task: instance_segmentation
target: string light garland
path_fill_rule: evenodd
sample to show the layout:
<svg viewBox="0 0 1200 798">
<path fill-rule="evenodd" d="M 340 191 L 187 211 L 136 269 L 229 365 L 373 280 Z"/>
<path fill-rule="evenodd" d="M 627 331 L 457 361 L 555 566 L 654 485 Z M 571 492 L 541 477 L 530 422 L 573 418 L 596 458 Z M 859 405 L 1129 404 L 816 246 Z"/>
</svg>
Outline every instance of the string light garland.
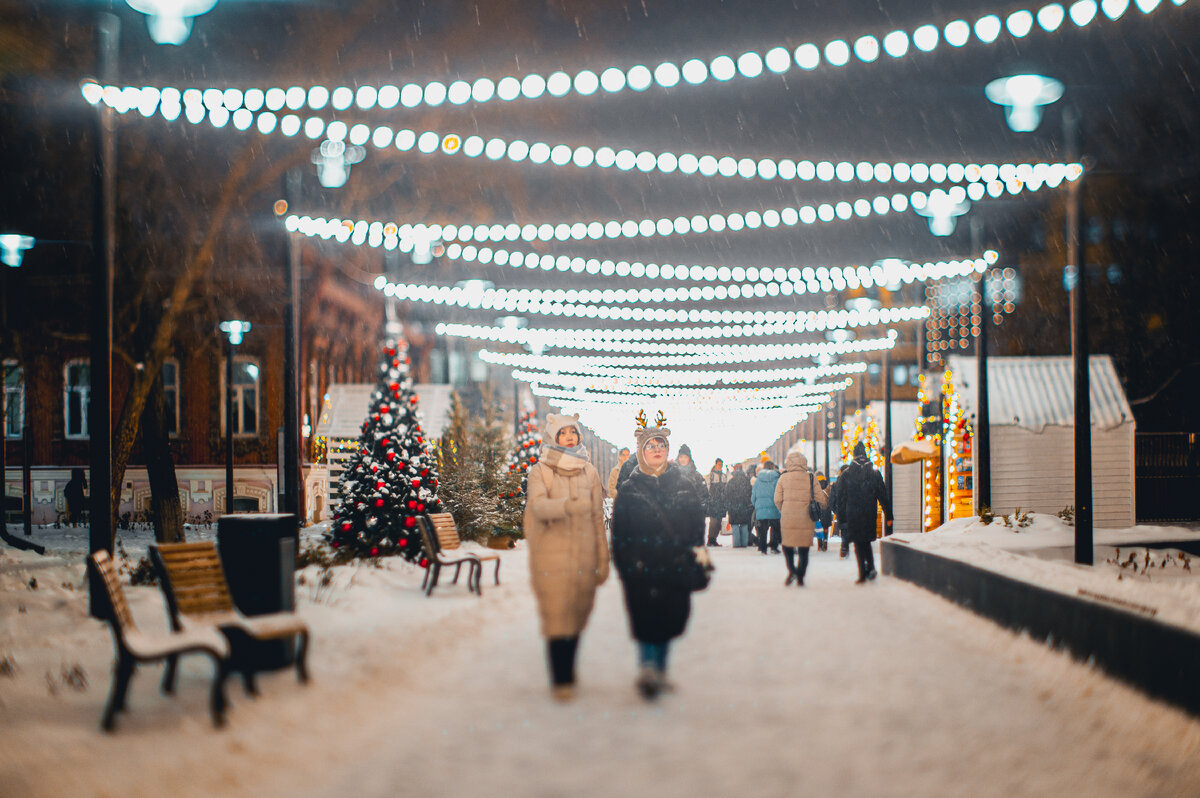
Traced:
<svg viewBox="0 0 1200 798">
<path fill-rule="evenodd" d="M 931 312 L 926 324 L 926 364 L 930 366 L 943 362 L 949 350 L 967 349 L 979 334 L 981 324 L 988 319 L 977 281 L 967 279 L 951 279 L 928 285 L 926 289 L 926 299 Z M 990 320 L 995 324 L 1001 324 L 1005 315 L 1013 314 L 1020 297 L 1020 284 L 1014 269 L 1009 267 L 1004 269 L 994 268 L 987 271 L 987 299 L 991 306 Z"/>
<path fill-rule="evenodd" d="M 794 399 L 843 390 L 851 384 L 852 380 L 844 379 L 828 383 L 791 383 L 785 386 L 745 388 L 715 387 L 671 387 L 659 383 L 660 376 L 671 376 L 673 372 L 647 371 L 646 375 L 635 381 L 619 378 L 588 375 L 563 375 L 514 369 L 511 375 L 514 379 L 534 385 L 541 389 L 550 388 L 561 390 L 602 392 L 608 394 L 622 394 L 692 399 L 707 397 L 720 397 L 731 401 L 750 400 Z"/>
<path fill-rule="evenodd" d="M 755 273 L 777 273 L 798 278 L 795 282 L 748 283 L 727 285 L 631 289 L 510 289 L 489 287 L 482 281 L 451 286 L 392 283 L 380 275 L 373 284 L 387 296 L 414 302 L 457 306 L 466 308 L 561 316 L 630 320 L 705 321 L 712 318 L 691 318 L 691 311 L 672 311 L 660 308 L 618 308 L 622 304 L 655 304 L 686 302 L 716 302 L 836 291 L 875 285 L 873 272 L 866 267 L 836 269 L 802 270 L 792 267 L 786 273 L 755 269 Z M 973 274 L 986 268 L 986 260 L 955 261 L 902 267 L 903 278 L 898 276 L 894 286 L 920 279 L 937 279 L 949 275 Z M 747 318 L 735 316 L 730 321 L 739 321 Z M 801 280 L 805 274 L 811 279 L 806 283 Z M 889 286 L 893 284 L 890 278 L 884 278 Z"/>
<path fill-rule="evenodd" d="M 665 237 L 696 234 L 753 231 L 831 223 L 924 209 L 933 195 L 919 191 L 806 205 L 732 212 L 621 220 L 492 224 L 449 223 L 423 226 L 427 230 L 438 229 L 442 241 L 463 242 L 464 247 L 473 241 L 481 243 L 524 240 L 548 242 Z M 421 229 L 418 224 L 362 220 L 329 219 L 290 215 L 283 221 L 288 231 L 393 249 L 407 242 L 401 230 Z M 953 203 L 982 200 L 986 195 L 992 198 L 1055 187 L 1062 181 L 1040 182 L 1014 179 L 1007 181 L 997 180 L 952 187 L 943 193 Z M 1065 177 L 1072 182 L 1082 176 L 1082 168 L 1071 167 Z M 451 251 L 452 244 L 446 247 L 451 257 L 460 257 L 459 251 Z"/>
<path fill-rule="evenodd" d="M 362 85 L 356 88 L 315 85 L 310 87 L 197 89 L 118 87 L 84 83 L 83 96 L 93 104 L 101 101 L 151 117 L 161 105 L 164 118 L 177 118 L 184 109 L 197 108 L 221 112 L 211 119 L 218 128 L 231 123 L 243 131 L 255 122 L 254 114 L 264 108 L 273 117 L 277 112 L 307 110 L 330 113 L 351 110 L 371 111 L 515 101 L 615 95 L 620 92 L 719 84 L 735 79 L 752 80 L 771 75 L 783 75 L 795 69 L 810 73 L 820 68 L 842 68 L 852 62 L 875 64 L 885 55 L 894 60 L 931 52 L 944 44 L 957 49 L 972 44 L 990 45 L 1005 35 L 1020 41 L 1038 29 L 1047 34 L 1061 30 L 1066 19 L 1081 29 L 1103 16 L 1115 22 L 1124 16 L 1130 5 L 1128 0 L 1078 0 L 1065 9 L 1061 3 L 1049 3 L 1036 10 L 1018 9 L 1004 15 L 985 13 L 972 22 L 960 18 L 938 25 L 926 23 L 909 30 L 896 29 L 881 35 L 869 34 L 830 39 L 823 45 L 807 41 L 794 48 L 778 46 L 731 55 L 658 62 L 653 68 L 642 64 L 540 74 L 431 81 L 401 85 Z M 1164 4 L 1159 0 L 1134 0 L 1141 13 L 1148 15 Z M 297 119 L 290 136 L 299 131 L 299 117 L 294 113 L 283 116 Z M 1171 5 L 1183 6 L 1187 0 L 1171 0 Z"/>
<path fill-rule="evenodd" d="M 677 364 L 662 364 L 648 363 L 646 368 L 590 362 L 607 359 L 570 356 L 541 356 L 494 352 L 482 349 L 480 356 L 485 362 L 522 368 L 542 369 L 549 377 L 556 373 L 574 374 L 594 379 L 613 378 L 635 384 L 651 382 L 659 386 L 727 385 L 819 379 L 825 377 L 857 374 L 866 372 L 866 363 L 861 361 L 820 366 L 765 369 L 715 370 L 697 369 L 654 370 L 655 365 L 693 365 L 694 361 Z M 626 358 L 606 358 L 626 362 L 633 360 Z"/>
<path fill-rule="evenodd" d="M 891 329 L 885 337 L 841 342 L 815 342 L 757 345 L 658 344 L 655 349 L 662 354 L 628 356 L 554 355 L 519 353 L 493 353 L 497 359 L 488 362 L 522 368 L 531 368 L 570 374 L 593 373 L 589 370 L 603 367 L 617 370 L 622 377 L 637 377 L 639 367 L 725 365 L 811 358 L 887 350 L 894 347 L 898 335 Z M 829 364 L 818 368 L 843 370 L 823 371 L 819 375 L 858 373 L 853 366 Z"/>
<path fill-rule="evenodd" d="M 663 397 L 650 391 L 634 395 L 619 393 L 549 389 L 533 384 L 530 391 L 535 395 L 549 400 L 564 401 L 587 401 L 595 404 L 637 407 L 661 402 L 669 398 L 675 406 L 690 413 L 700 408 L 730 412 L 787 408 L 809 412 L 820 406 L 822 402 L 830 400 L 832 395 L 827 393 L 791 399 L 784 398 L 770 399 L 728 399 L 715 394 L 692 397 Z"/>
<path fill-rule="evenodd" d="M 721 339 L 778 335 L 869 326 L 881 326 L 925 319 L 929 314 L 928 306 L 920 305 L 862 310 L 817 311 L 801 312 L 779 311 L 720 311 L 691 309 L 675 321 L 703 320 L 707 318 L 720 323 L 705 327 L 688 327 L 593 329 L 510 328 L 456 323 L 438 323 L 435 334 L 479 340 L 523 344 L 544 348 L 553 347 L 608 351 L 657 352 L 657 346 L 645 347 L 642 342 Z M 735 315 L 746 321 L 734 323 Z"/>
<path fill-rule="evenodd" d="M 1018 180 L 1056 185 L 1082 165 L 1067 163 L 993 163 L 900 161 L 896 162 L 838 161 L 817 158 L 755 157 L 664 151 L 657 152 L 602 145 L 552 143 L 423 130 L 333 120 L 327 123 L 319 116 L 302 120 L 297 115 L 285 125 L 293 134 L 361 148 L 369 144 L 381 151 L 415 152 L 427 156 L 458 156 L 557 168 L 608 169 L 729 179 L 814 182 L 943 183 L 951 184 Z M 103 87 L 99 100 L 125 114 L 136 110 L 146 116 L 155 115 L 155 108 L 171 122 L 186 108 L 196 109 L 183 115 L 186 122 L 222 127 L 231 121 L 241 130 L 255 129 L 264 134 L 284 133 L 270 110 L 253 117 L 244 108 L 231 111 L 224 105 L 205 101 L 217 90 L 189 90 L 182 93 L 180 100 L 163 100 L 163 92 L 151 88 Z"/>
</svg>

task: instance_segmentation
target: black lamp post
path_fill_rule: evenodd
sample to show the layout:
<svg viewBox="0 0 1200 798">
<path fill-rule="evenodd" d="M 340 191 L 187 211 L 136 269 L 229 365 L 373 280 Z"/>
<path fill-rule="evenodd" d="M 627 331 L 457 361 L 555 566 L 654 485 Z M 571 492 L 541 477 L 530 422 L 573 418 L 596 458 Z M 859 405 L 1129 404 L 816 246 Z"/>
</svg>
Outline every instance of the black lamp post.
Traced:
<svg viewBox="0 0 1200 798">
<path fill-rule="evenodd" d="M 226 336 L 225 391 L 225 425 L 226 485 L 225 510 L 227 514 L 233 513 L 234 482 L 233 467 L 233 393 L 234 359 L 235 347 L 242 342 L 245 333 L 252 329 L 249 322 L 237 320 L 222 321 L 218 327 Z"/>
</svg>

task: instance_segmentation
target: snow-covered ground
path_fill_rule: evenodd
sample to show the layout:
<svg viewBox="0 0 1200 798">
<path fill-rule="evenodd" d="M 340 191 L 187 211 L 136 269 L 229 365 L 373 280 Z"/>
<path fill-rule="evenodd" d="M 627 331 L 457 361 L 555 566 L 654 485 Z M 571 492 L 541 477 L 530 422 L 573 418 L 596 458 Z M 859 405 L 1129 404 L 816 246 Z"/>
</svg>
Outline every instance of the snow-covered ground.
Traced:
<svg viewBox="0 0 1200 798">
<path fill-rule="evenodd" d="M 853 561 L 814 550 L 806 589 L 785 588 L 783 559 L 750 550 L 717 549 L 714 585 L 696 597 L 689 633 L 671 650 L 677 692 L 647 705 L 633 692 L 634 656 L 617 581 L 604 585 L 580 650 L 580 693 L 570 705 L 550 700 L 524 548 L 506 553 L 499 588 L 486 577 L 482 599 L 449 584 L 427 599 L 418 590 L 422 572 L 402 563 L 336 569 L 332 588 L 318 592 L 312 568 L 298 589 L 299 611 L 313 627 L 312 683 L 301 687 L 287 670 L 264 677 L 253 701 L 231 680 L 229 724 L 223 731 L 211 728 L 205 705 L 209 663 L 201 658 L 186 659 L 176 698 L 157 694 L 158 666 L 140 670 L 115 735 L 101 734 L 97 725 L 108 689 L 112 647 L 106 627 L 86 617 L 82 559 L 62 532 L 38 530 L 34 537 L 53 545 L 53 560 L 0 546 L 0 658 L 14 662 L 12 675 L 0 675 L 0 796 L 314 796 L 776 796 L 1097 796 L 1200 796 L 1200 722 L 1024 637 L 1010 633 L 910 584 L 886 578 L 855 587 Z M 157 588 L 127 588 L 138 624 L 163 629 L 166 615 Z M 75 690 L 62 676 L 76 667 L 87 676 L 87 690 Z M 130 553 L 145 549 L 131 534 L 123 542 Z"/>
<path fill-rule="evenodd" d="M 1200 559 L 1175 548 L 1148 548 L 1147 544 L 1182 541 L 1200 541 L 1200 532 L 1188 528 L 1144 525 L 1122 530 L 1107 529 L 1094 531 L 1094 566 L 1074 564 L 1074 528 L 1053 515 L 1034 514 L 1028 527 L 1005 527 L 998 519 L 987 526 L 973 518 L 955 520 L 932 532 L 923 534 L 899 534 L 893 537 L 921 549 L 1059 591 L 1151 614 L 1158 620 L 1183 626 L 1200 633 Z"/>
</svg>

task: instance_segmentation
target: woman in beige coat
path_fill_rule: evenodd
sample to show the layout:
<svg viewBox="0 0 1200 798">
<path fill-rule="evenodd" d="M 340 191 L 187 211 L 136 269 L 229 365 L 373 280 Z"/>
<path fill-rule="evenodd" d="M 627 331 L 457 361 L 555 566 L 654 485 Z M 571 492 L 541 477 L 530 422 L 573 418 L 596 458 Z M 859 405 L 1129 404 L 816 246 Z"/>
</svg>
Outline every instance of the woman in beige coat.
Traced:
<svg viewBox="0 0 1200 798">
<path fill-rule="evenodd" d="M 774 501 L 781 513 L 781 532 L 783 551 L 789 574 L 784 586 L 795 583 L 803 588 L 809 555 L 815 532 L 815 520 L 811 518 L 809 511 L 810 503 L 814 497 L 823 508 L 828 506 L 828 498 L 809 470 L 806 458 L 797 447 L 787 453 L 785 460 L 785 470 L 779 477 L 774 494 Z"/>
<path fill-rule="evenodd" d="M 575 663 L 578 640 L 592 610 L 596 588 L 606 580 L 609 568 L 609 554 L 603 519 L 603 491 L 600 478 L 579 438 L 578 416 L 548 415 L 539 461 L 528 471 L 524 529 L 529 548 L 529 566 L 533 590 L 538 603 L 542 634 L 546 638 L 553 697 L 566 701 L 574 696 Z"/>
</svg>

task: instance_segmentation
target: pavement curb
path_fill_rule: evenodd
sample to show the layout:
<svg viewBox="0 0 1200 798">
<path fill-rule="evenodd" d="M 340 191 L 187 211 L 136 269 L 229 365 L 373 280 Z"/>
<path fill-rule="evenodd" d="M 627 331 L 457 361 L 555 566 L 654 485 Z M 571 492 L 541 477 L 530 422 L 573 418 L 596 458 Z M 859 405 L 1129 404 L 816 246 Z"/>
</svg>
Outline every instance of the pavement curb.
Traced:
<svg viewBox="0 0 1200 798">
<path fill-rule="evenodd" d="M 1193 663 L 1200 661 L 1200 635 L 1155 619 L 1137 605 L 1124 606 L 1101 603 L 1104 597 L 1094 599 L 1061 593 L 915 548 L 901 541 L 881 540 L 881 572 L 927 589 L 1005 627 L 1027 632 L 1035 639 L 1066 648 L 1078 659 L 1093 662 L 1107 673 L 1155 697 L 1175 705 L 1200 717 L 1200 683 L 1193 670 Z"/>
</svg>

